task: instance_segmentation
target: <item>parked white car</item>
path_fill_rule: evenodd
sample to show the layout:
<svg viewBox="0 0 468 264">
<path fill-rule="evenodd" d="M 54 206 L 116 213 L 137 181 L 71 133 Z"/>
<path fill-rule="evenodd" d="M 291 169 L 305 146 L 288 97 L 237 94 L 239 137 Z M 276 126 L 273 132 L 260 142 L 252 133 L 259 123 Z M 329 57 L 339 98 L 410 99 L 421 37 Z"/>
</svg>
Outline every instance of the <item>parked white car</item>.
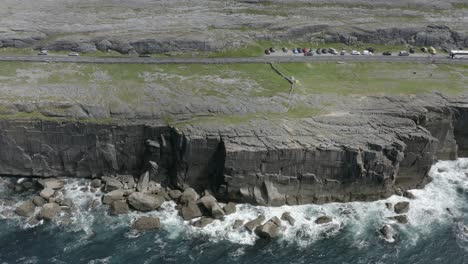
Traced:
<svg viewBox="0 0 468 264">
<path fill-rule="evenodd" d="M 352 50 L 350 54 L 353 55 L 360 55 L 362 54 L 358 51 L 354 50 Z"/>
<path fill-rule="evenodd" d="M 373 55 L 373 53 L 367 50 L 363 50 L 362 55 Z"/>
<path fill-rule="evenodd" d="M 79 56 L 79 53 L 75 52 L 72 52 L 67 55 L 69 56 Z"/>
<path fill-rule="evenodd" d="M 42 50 L 36 55 L 48 55 L 48 50 Z"/>
</svg>

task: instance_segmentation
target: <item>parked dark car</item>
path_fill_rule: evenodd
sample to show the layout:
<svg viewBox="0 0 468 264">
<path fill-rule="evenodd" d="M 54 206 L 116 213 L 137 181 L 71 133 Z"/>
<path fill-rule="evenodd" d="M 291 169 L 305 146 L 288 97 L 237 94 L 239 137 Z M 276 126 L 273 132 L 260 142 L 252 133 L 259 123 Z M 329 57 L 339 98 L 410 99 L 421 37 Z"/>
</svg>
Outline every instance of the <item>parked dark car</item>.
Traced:
<svg viewBox="0 0 468 264">
<path fill-rule="evenodd" d="M 309 51 L 305 53 L 304 52 L 304 56 L 313 56 L 313 52 Z"/>
<path fill-rule="evenodd" d="M 276 51 L 273 47 L 270 47 L 269 50 L 272 54 L 273 53 Z"/>
<path fill-rule="evenodd" d="M 321 49 L 322 54 L 327 54 L 328 50 L 326 48 L 322 48 L 324 49 Z"/>
<path fill-rule="evenodd" d="M 298 53 L 302 53 L 302 48 L 297 48 Z"/>
<path fill-rule="evenodd" d="M 269 55 L 271 53 L 269 49 L 265 49 L 265 51 L 264 51 L 266 55 Z"/>
<path fill-rule="evenodd" d="M 410 55 L 411 54 L 414 54 L 415 52 L 415 48 L 411 47 L 409 50 Z"/>
<path fill-rule="evenodd" d="M 389 51 L 386 51 L 382 53 L 382 55 L 386 56 L 390 56 L 393 54 Z"/>
<path fill-rule="evenodd" d="M 283 46 L 282 50 L 285 54 L 286 53 L 288 52 L 288 48 L 284 47 Z"/>
<path fill-rule="evenodd" d="M 309 51 L 309 49 L 308 48 L 304 48 L 302 49 L 303 53 L 308 53 Z"/>
<path fill-rule="evenodd" d="M 316 54 L 321 54 L 321 49 L 319 47 L 316 51 Z"/>
<path fill-rule="evenodd" d="M 370 52 L 375 53 L 375 49 L 372 47 L 370 47 L 365 50 L 368 50 Z"/>
<path fill-rule="evenodd" d="M 426 47 L 422 47 L 421 50 L 423 53 L 428 53 L 428 49 Z"/>
</svg>

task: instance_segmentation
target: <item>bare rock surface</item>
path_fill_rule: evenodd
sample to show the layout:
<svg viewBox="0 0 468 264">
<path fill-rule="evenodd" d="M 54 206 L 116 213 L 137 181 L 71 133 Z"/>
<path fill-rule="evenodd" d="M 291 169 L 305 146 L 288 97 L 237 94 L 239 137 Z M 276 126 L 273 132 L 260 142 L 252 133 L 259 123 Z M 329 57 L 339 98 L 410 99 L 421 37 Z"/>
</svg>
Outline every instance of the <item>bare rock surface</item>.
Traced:
<svg viewBox="0 0 468 264">
<path fill-rule="evenodd" d="M 158 217 L 154 217 L 142 216 L 134 222 L 133 227 L 138 230 L 143 231 L 149 230 L 158 229 L 162 226 L 160 224 L 160 220 Z"/>
<path fill-rule="evenodd" d="M 131 206 L 137 210 L 145 212 L 146 211 L 152 211 L 157 209 L 161 206 L 164 201 L 164 198 L 160 196 L 150 195 L 139 192 L 134 192 L 128 197 L 128 201 Z"/>
<path fill-rule="evenodd" d="M 20 216 L 27 217 L 31 216 L 34 213 L 35 205 L 32 201 L 26 201 L 22 203 L 15 209 L 15 213 Z"/>
<path fill-rule="evenodd" d="M 60 205 L 59 205 L 56 203 L 47 203 L 42 207 L 40 212 L 39 213 L 39 218 L 47 220 L 51 220 L 56 217 L 61 210 Z"/>
</svg>

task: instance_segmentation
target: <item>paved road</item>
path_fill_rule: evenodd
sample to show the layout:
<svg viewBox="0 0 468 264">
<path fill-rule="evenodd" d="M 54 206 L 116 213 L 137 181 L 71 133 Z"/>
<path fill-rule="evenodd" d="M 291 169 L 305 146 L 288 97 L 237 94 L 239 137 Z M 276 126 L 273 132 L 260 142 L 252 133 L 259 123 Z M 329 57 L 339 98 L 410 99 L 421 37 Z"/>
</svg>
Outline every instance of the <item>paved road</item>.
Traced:
<svg viewBox="0 0 468 264">
<path fill-rule="evenodd" d="M 368 56 L 362 55 L 358 56 L 346 55 L 345 56 L 319 55 L 307 57 L 308 56 L 271 56 L 236 58 L 166 58 L 122 57 L 91 57 L 81 56 L 75 57 L 55 55 L 47 56 L 14 56 L 0 55 L 0 61 L 42 62 L 86 63 L 129 63 L 152 64 L 223 64 L 246 63 L 267 63 L 272 62 L 276 63 L 315 62 L 336 62 L 341 61 L 364 62 L 407 62 L 432 63 L 468 64 L 468 59 L 457 59 L 453 60 L 442 55 L 432 58 L 424 56 L 409 56 L 405 57 L 395 56 L 384 56 L 380 55 Z"/>
</svg>

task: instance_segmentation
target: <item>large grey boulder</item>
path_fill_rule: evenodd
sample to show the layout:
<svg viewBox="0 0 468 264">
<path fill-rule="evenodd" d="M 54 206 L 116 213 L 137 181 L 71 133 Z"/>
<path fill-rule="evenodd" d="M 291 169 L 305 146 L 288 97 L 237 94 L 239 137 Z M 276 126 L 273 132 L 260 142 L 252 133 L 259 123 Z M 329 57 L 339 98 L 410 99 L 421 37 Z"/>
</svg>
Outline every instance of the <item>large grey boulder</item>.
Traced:
<svg viewBox="0 0 468 264">
<path fill-rule="evenodd" d="M 54 195 L 55 191 L 53 189 L 49 188 L 47 188 L 43 189 L 40 193 L 40 196 L 46 200 L 48 200 Z"/>
<path fill-rule="evenodd" d="M 35 205 L 38 206 L 42 206 L 48 202 L 42 197 L 40 196 L 36 196 L 32 198 L 34 199 L 32 200 Z"/>
<path fill-rule="evenodd" d="M 228 202 L 223 208 L 224 213 L 227 215 L 232 214 L 236 212 L 236 204 L 232 202 Z"/>
<path fill-rule="evenodd" d="M 129 212 L 129 210 L 130 210 L 126 200 L 116 200 L 112 202 L 110 208 L 110 214 L 113 215 L 125 214 Z"/>
<path fill-rule="evenodd" d="M 106 177 L 105 184 L 104 192 L 110 192 L 116 190 L 123 189 L 124 186 L 122 182 L 113 177 Z M 104 177 L 103 178 L 104 180 Z"/>
<path fill-rule="evenodd" d="M 378 230 L 383 239 L 389 242 L 393 242 L 395 238 L 394 239 L 395 233 L 395 231 L 390 225 L 386 224 Z"/>
<path fill-rule="evenodd" d="M 223 210 L 218 203 L 216 199 L 211 195 L 210 194 L 203 196 L 200 200 L 200 201 L 203 205 L 214 218 L 219 219 L 223 218 L 224 216 L 225 215 Z"/>
<path fill-rule="evenodd" d="M 263 215 L 261 215 L 257 217 L 257 218 L 250 221 L 245 224 L 244 226 L 248 231 L 253 232 L 257 226 L 261 225 L 264 220 L 265 222 L 265 216 Z"/>
<path fill-rule="evenodd" d="M 329 223 L 333 221 L 333 218 L 329 216 L 321 216 L 319 217 L 315 220 L 316 225 L 317 224 L 324 224 Z"/>
<path fill-rule="evenodd" d="M 263 238 L 267 238 L 269 239 L 276 238 L 279 234 L 280 229 L 281 225 L 281 221 L 276 217 L 273 217 L 273 218 L 266 222 L 266 223 L 255 228 L 255 233 L 259 236 Z"/>
<path fill-rule="evenodd" d="M 195 221 L 192 225 L 195 227 L 202 228 L 212 223 L 214 220 L 213 218 L 202 216 L 204 217 L 202 217 L 197 221 Z"/>
<path fill-rule="evenodd" d="M 35 206 L 33 202 L 29 200 L 27 201 L 22 203 L 15 209 L 15 213 L 20 216 L 27 217 L 31 216 L 34 212 Z"/>
<path fill-rule="evenodd" d="M 388 219 L 397 221 L 399 223 L 404 224 L 408 223 L 408 220 L 407 215 L 395 215 L 397 216 L 388 217 Z"/>
<path fill-rule="evenodd" d="M 102 202 L 105 204 L 111 204 L 115 201 L 119 200 L 123 200 L 124 198 L 124 194 L 125 194 L 123 190 L 116 190 L 112 191 L 103 195 L 103 197 Z"/>
<path fill-rule="evenodd" d="M 405 201 L 401 202 L 399 202 L 394 205 L 394 209 L 395 213 L 400 214 L 407 213 L 409 210 L 409 202 Z"/>
<path fill-rule="evenodd" d="M 144 193 L 148 191 L 149 183 L 149 172 L 147 171 L 142 174 L 141 174 L 137 185 L 136 188 L 138 192 L 142 192 Z"/>
<path fill-rule="evenodd" d="M 137 210 L 145 212 L 146 211 L 152 211 L 157 209 L 162 205 L 164 201 L 164 197 L 158 196 L 150 195 L 139 192 L 136 192 L 131 194 L 128 198 L 129 204 L 134 208 Z"/>
<path fill-rule="evenodd" d="M 170 190 L 168 194 L 171 199 L 175 201 L 178 201 L 182 194 L 183 193 L 179 190 Z"/>
<path fill-rule="evenodd" d="M 281 220 L 287 221 L 291 226 L 294 226 L 296 220 L 291 216 L 290 212 L 284 212 L 281 217 Z"/>
<path fill-rule="evenodd" d="M 148 230 L 159 229 L 161 225 L 160 224 L 160 219 L 157 217 L 142 216 L 134 222 L 133 227 L 134 228 L 140 231 L 144 231 Z"/>
<path fill-rule="evenodd" d="M 188 203 L 181 208 L 180 213 L 184 220 L 190 220 L 202 216 L 202 213 L 200 209 L 198 204 L 194 201 L 189 201 Z"/>
<path fill-rule="evenodd" d="M 235 220 L 232 226 L 232 229 L 236 230 L 240 229 L 243 225 L 244 221 L 239 219 L 238 219 L 236 220 Z"/>
<path fill-rule="evenodd" d="M 94 179 L 90 182 L 92 183 L 90 184 L 92 188 L 98 189 L 99 188 L 102 186 L 102 181 L 99 179 Z"/>
<path fill-rule="evenodd" d="M 58 204 L 54 203 L 46 203 L 42 208 L 39 214 L 39 218 L 47 220 L 51 220 L 60 212 L 61 208 Z"/>
<path fill-rule="evenodd" d="M 180 198 L 180 203 L 185 204 L 186 204 L 189 202 L 193 202 L 198 200 L 199 198 L 199 196 L 193 188 L 189 188 L 185 189 Z"/>
<path fill-rule="evenodd" d="M 124 187 L 124 189 L 131 189 L 135 187 L 135 181 L 133 176 L 131 175 L 117 175 L 116 177 L 119 181 L 123 183 Z"/>
<path fill-rule="evenodd" d="M 64 180 L 54 179 L 42 179 L 38 181 L 44 188 L 48 188 L 56 190 L 64 188 L 65 182 Z"/>
</svg>

